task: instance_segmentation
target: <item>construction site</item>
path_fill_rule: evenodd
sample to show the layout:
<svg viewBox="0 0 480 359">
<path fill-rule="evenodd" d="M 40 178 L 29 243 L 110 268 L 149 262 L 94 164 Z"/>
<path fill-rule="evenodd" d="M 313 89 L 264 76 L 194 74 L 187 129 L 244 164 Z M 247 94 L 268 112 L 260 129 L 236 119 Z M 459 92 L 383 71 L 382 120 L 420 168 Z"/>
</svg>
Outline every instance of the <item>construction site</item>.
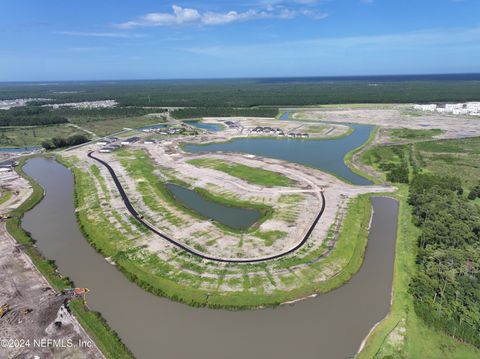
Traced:
<svg viewBox="0 0 480 359">
<path fill-rule="evenodd" d="M 83 358 L 94 359 L 105 358 L 71 313 L 68 307 L 69 300 L 83 300 L 87 290 L 74 288 L 60 293 L 55 291 L 50 284 L 34 265 L 28 255 L 24 253 L 24 247 L 16 242 L 7 231 L 5 222 L 10 212 L 26 200 L 32 192 L 28 182 L 13 171 L 0 174 L 0 180 L 2 191 L 11 193 L 10 198 L 0 205 L 0 284 L 0 358 Z"/>
</svg>

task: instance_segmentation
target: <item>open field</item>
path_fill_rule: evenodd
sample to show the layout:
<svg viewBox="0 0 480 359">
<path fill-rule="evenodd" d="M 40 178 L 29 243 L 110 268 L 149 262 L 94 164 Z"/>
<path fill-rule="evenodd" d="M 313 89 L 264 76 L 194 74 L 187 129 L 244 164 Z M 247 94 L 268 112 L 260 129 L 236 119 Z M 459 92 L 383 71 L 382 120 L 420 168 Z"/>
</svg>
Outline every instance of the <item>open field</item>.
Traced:
<svg viewBox="0 0 480 359">
<path fill-rule="evenodd" d="M 53 137 L 67 137 L 78 134 L 90 136 L 82 130 L 67 124 L 59 124 L 61 125 L 43 126 L 19 127 L 0 127 L 0 142 L 2 146 L 17 147 L 39 146 L 42 141 L 49 140 Z"/>
<path fill-rule="evenodd" d="M 415 141 L 430 140 L 442 134 L 442 130 L 438 129 L 434 129 L 416 130 L 405 128 L 399 129 L 393 129 L 387 132 L 387 135 L 395 141 L 404 141 L 406 140 L 410 142 Z"/>
<path fill-rule="evenodd" d="M 94 133 L 99 137 L 106 136 L 113 133 L 123 130 L 125 128 L 138 128 L 156 124 L 164 121 L 159 118 L 151 118 L 141 116 L 137 117 L 118 118 L 108 119 L 87 120 L 76 118 L 71 122 L 85 129 Z"/>
<path fill-rule="evenodd" d="M 387 129 L 397 129 L 397 134 L 400 129 L 444 131 L 436 138 L 448 138 L 471 137 L 480 136 L 480 120 L 476 118 L 467 116 L 456 116 L 415 112 L 415 116 L 405 115 L 406 110 L 412 111 L 413 105 L 395 105 L 388 108 L 362 107 L 356 107 L 350 108 L 341 106 L 337 107 L 333 106 L 327 109 L 299 109 L 293 115 L 293 119 L 303 121 L 321 121 L 337 123 L 348 122 L 377 125 Z M 381 139 L 385 143 L 390 142 L 389 138 L 386 136 Z M 431 131 L 430 135 L 435 135 Z"/>
<path fill-rule="evenodd" d="M 204 167 L 213 169 L 224 172 L 234 177 L 242 179 L 251 184 L 255 184 L 268 187 L 279 186 L 289 186 L 293 183 L 289 178 L 274 172 L 265 170 L 259 168 L 251 167 L 236 163 L 231 163 L 220 160 L 210 159 L 195 159 L 188 161 L 188 163 L 198 167 Z"/>
</svg>

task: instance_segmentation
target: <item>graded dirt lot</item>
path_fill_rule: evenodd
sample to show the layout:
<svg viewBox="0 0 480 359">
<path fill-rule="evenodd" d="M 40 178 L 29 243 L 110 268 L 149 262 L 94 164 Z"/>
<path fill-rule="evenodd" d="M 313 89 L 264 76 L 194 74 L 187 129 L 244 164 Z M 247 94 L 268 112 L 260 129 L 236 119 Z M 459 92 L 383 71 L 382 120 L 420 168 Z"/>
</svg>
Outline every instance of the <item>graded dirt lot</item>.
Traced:
<svg viewBox="0 0 480 359">
<path fill-rule="evenodd" d="M 104 357 L 73 316 L 69 312 L 64 305 L 65 301 L 69 299 L 68 295 L 60 295 L 54 291 L 46 280 L 37 270 L 27 255 L 6 230 L 5 224 L 2 219 L 0 223 L 0 306 L 8 303 L 9 309 L 0 320 L 0 358 L 80 358 L 97 359 Z M 0 206 L 0 214 L 7 216 L 9 211 L 19 205 L 31 195 L 32 191 L 27 181 L 20 177 L 14 171 L 0 175 L 1 186 L 13 192 L 12 197 Z"/>
<path fill-rule="evenodd" d="M 384 128 L 405 128 L 421 130 L 428 129 L 440 129 L 445 132 L 437 137 L 440 138 L 452 138 L 473 137 L 480 136 L 480 119 L 469 116 L 459 116 L 428 113 L 413 110 L 413 105 L 393 105 L 388 108 L 374 108 L 339 106 L 337 109 L 333 106 L 323 109 L 299 109 L 293 116 L 294 119 L 302 121 L 321 121 L 337 123 L 343 123 L 347 122 L 378 125 Z M 389 141 L 386 137 L 385 141 Z"/>
</svg>

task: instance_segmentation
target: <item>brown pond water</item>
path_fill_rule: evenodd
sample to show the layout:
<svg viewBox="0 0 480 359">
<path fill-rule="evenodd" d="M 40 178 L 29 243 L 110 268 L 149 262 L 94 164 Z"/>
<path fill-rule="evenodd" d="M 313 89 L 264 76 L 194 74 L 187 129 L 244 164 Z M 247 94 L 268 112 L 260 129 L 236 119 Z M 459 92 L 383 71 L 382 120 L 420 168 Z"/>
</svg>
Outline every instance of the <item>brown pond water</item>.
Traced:
<svg viewBox="0 0 480 359">
<path fill-rule="evenodd" d="M 79 231 L 74 214 L 73 195 L 73 177 L 69 170 L 51 159 L 37 158 L 28 161 L 23 169 L 45 188 L 45 197 L 39 205 L 25 215 L 22 224 L 37 242 L 37 246 L 47 258 L 55 260 L 61 273 L 71 278 L 77 286 L 87 287 L 92 291 L 88 295 L 88 306 L 102 314 L 138 359 L 242 359 L 247 358 L 304 359 L 317 358 L 336 359 L 353 357 L 371 328 L 389 312 L 398 209 L 396 200 L 386 198 L 373 198 L 374 214 L 365 261 L 360 270 L 347 284 L 329 293 L 291 305 L 270 309 L 234 312 L 219 310 L 193 308 L 149 294 L 129 281 L 90 246 Z"/>
</svg>

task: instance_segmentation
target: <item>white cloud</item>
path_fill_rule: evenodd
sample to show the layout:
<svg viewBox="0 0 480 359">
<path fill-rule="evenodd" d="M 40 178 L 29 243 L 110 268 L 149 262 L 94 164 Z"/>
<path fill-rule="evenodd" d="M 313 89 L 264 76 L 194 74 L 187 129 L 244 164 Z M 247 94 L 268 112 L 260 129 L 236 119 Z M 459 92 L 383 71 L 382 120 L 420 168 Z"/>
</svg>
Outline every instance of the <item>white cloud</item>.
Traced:
<svg viewBox="0 0 480 359">
<path fill-rule="evenodd" d="M 291 10 L 283 7 L 279 8 L 272 7 L 265 10 L 248 10 L 243 12 L 229 11 L 224 13 L 207 11 L 208 12 L 201 12 L 197 9 L 185 8 L 176 5 L 172 5 L 173 12 L 169 13 L 150 13 L 140 17 L 138 19 L 116 24 L 115 27 L 122 29 L 130 29 L 140 27 L 150 27 L 167 26 L 191 24 L 199 24 L 212 26 L 215 25 L 222 25 L 230 23 L 266 19 L 291 19 L 300 16 L 307 16 L 316 19 L 322 19 L 328 16 L 327 14 L 312 10 Z M 298 0 L 307 3 L 311 3 L 311 0 Z"/>
<path fill-rule="evenodd" d="M 68 31 L 61 31 L 55 33 L 57 34 L 71 36 L 95 37 L 117 38 L 134 38 L 145 37 L 145 35 L 141 34 L 131 34 L 123 32 L 88 32 Z"/>
</svg>

